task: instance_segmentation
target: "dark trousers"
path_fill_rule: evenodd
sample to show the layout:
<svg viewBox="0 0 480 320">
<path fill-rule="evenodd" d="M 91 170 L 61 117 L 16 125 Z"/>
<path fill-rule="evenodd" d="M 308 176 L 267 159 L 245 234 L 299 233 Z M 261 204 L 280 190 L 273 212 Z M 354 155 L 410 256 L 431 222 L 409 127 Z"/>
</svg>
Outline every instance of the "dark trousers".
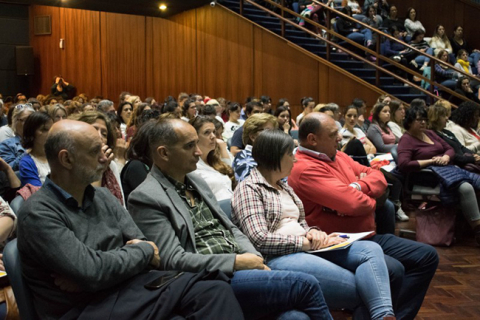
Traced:
<svg viewBox="0 0 480 320">
<path fill-rule="evenodd" d="M 414 319 L 422 304 L 430 283 L 436 271 L 439 259 L 436 251 L 432 246 L 406 239 L 397 237 L 391 234 L 379 235 L 378 234 L 365 241 L 373 241 L 379 244 L 383 250 L 390 277 L 390 283 L 395 314 L 397 319 Z"/>
<path fill-rule="evenodd" d="M 61 319 L 113 319 L 117 320 L 126 319 L 146 320 L 175 319 L 244 319 L 242 310 L 229 283 L 222 280 L 203 280 L 206 273 L 200 274 L 186 273 L 167 286 L 154 290 L 146 289 L 144 285 L 162 276 L 166 272 L 156 271 L 138 275 L 114 289 L 92 294 L 93 298 L 87 305 L 73 310 L 64 315 Z"/>
</svg>

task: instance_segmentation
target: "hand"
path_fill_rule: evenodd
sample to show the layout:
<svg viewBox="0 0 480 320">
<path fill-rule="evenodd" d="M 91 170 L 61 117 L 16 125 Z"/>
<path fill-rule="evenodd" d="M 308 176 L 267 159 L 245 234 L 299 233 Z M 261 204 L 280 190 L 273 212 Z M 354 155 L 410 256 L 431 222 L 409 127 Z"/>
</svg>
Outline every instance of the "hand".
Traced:
<svg viewBox="0 0 480 320">
<path fill-rule="evenodd" d="M 306 238 L 310 241 L 311 245 L 311 249 L 316 250 L 317 250 L 325 246 L 325 244 L 327 241 L 327 237 L 328 237 L 326 233 L 319 230 L 313 229 L 311 229 L 311 230 L 307 232 Z"/>
<path fill-rule="evenodd" d="M 333 234 L 328 235 L 327 240 L 325 246 L 326 247 L 327 247 L 341 243 L 347 241 L 347 239 L 342 238 L 338 236 L 339 235 L 335 233 Z"/>
<path fill-rule="evenodd" d="M 449 161 L 450 161 L 450 157 L 447 155 L 445 155 L 441 157 L 433 157 L 432 159 L 435 165 L 440 165 L 445 166 L 443 165 L 448 165 Z"/>
<path fill-rule="evenodd" d="M 79 285 L 70 279 L 64 276 L 56 274 L 51 274 L 51 275 L 54 279 L 54 284 L 60 288 L 62 290 L 68 292 L 81 292 L 81 289 Z"/>
<path fill-rule="evenodd" d="M 288 122 L 285 122 L 283 125 L 284 132 L 288 134 L 288 130 L 289 131 L 291 126 L 290 125 Z"/>
<path fill-rule="evenodd" d="M 154 254 L 151 259 L 150 264 L 152 267 L 156 269 L 159 268 L 160 264 L 160 259 L 159 252 L 158 248 L 154 242 L 141 240 L 137 239 L 133 239 L 126 242 L 126 245 L 134 245 L 143 242 L 145 242 L 149 244 L 153 247 L 154 251 Z"/>
<path fill-rule="evenodd" d="M 120 159 L 124 159 L 125 157 L 125 152 L 127 148 L 127 142 L 122 138 L 118 138 L 116 141 L 116 147 L 115 149 L 116 157 Z"/>
<path fill-rule="evenodd" d="M 360 30 L 356 29 L 352 29 L 352 32 L 358 32 Z"/>
<path fill-rule="evenodd" d="M 480 161 L 480 156 L 476 154 L 473 155 L 476 163 L 479 163 Z"/>
<path fill-rule="evenodd" d="M 248 270 L 255 269 L 264 270 L 265 266 L 262 258 L 258 256 L 251 253 L 246 253 L 242 254 L 236 255 L 234 266 L 234 270 Z"/>
<path fill-rule="evenodd" d="M 112 150 L 108 145 L 103 145 L 102 150 L 107 158 L 107 163 L 106 167 L 108 167 L 113 159 L 114 159 L 114 152 Z"/>
</svg>

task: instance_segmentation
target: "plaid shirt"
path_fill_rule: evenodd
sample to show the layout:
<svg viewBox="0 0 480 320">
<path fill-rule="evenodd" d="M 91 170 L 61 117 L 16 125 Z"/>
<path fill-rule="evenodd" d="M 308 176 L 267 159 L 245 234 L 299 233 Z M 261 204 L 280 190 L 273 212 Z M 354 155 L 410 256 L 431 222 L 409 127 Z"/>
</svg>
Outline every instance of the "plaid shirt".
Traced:
<svg viewBox="0 0 480 320">
<path fill-rule="evenodd" d="M 197 253 L 202 254 L 217 254 L 238 253 L 240 252 L 239 247 L 232 233 L 221 224 L 218 220 L 214 218 L 209 208 L 200 195 L 193 187 L 187 184 L 183 184 L 167 176 L 167 177 L 174 186 L 177 192 L 184 202 L 191 216 L 195 235 L 195 244 Z M 194 200 L 194 205 L 192 205 L 186 195 L 187 190 L 191 192 Z"/>
<path fill-rule="evenodd" d="M 249 239 L 262 254 L 283 255 L 289 254 L 301 251 L 304 238 L 303 236 L 294 236 L 275 233 L 279 226 L 282 214 L 281 197 L 280 192 L 269 184 L 261 174 L 255 167 L 248 177 L 237 186 L 232 202 L 232 220 Z M 305 215 L 303 204 L 290 187 L 285 183 L 281 181 L 277 184 L 292 197 L 300 212 L 299 221 L 300 225 L 305 229 L 306 234 L 310 229 L 305 220 Z"/>
</svg>

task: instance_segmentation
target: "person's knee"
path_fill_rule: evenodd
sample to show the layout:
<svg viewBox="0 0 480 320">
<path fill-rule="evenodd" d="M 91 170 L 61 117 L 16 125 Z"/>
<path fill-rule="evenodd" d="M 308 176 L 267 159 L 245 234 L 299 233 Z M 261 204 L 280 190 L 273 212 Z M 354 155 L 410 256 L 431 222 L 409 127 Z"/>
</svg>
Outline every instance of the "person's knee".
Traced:
<svg viewBox="0 0 480 320">
<path fill-rule="evenodd" d="M 374 258 L 383 258 L 384 255 L 383 250 L 380 245 L 375 242 L 371 241 L 361 241 L 362 249 L 362 254 L 364 255 L 364 259 L 366 260 Z"/>
</svg>

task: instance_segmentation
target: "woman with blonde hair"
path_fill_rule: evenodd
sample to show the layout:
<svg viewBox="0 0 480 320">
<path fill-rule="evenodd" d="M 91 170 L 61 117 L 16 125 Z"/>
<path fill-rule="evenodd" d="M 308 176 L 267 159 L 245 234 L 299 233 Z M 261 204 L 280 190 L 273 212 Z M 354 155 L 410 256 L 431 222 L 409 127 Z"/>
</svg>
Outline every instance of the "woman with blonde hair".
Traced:
<svg viewBox="0 0 480 320">
<path fill-rule="evenodd" d="M 67 111 L 63 105 L 59 103 L 56 103 L 58 104 L 44 106 L 48 114 L 52 119 L 55 122 L 53 123 L 63 120 L 67 118 Z"/>
</svg>

